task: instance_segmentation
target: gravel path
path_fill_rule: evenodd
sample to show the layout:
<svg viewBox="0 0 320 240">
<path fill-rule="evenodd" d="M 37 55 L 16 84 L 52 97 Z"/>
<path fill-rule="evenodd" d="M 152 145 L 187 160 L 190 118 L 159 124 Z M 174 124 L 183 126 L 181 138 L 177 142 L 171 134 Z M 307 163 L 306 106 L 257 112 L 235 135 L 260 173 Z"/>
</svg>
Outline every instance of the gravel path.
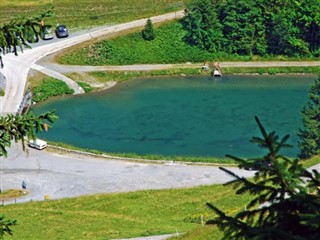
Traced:
<svg viewBox="0 0 320 240">
<path fill-rule="evenodd" d="M 69 65 L 63 65 L 52 62 L 52 56 L 44 58 L 39 61 L 39 65 L 46 67 L 52 70 L 63 74 L 75 72 L 82 72 L 105 71 L 141 71 L 160 70 L 178 68 L 200 68 L 204 65 L 199 63 L 171 64 L 145 64 L 125 65 L 117 66 L 119 65 L 97 66 L 91 66 Z M 320 66 L 320 61 L 309 61 L 311 62 L 303 61 L 304 62 L 296 61 L 284 62 L 270 61 L 266 62 L 262 61 L 255 62 L 220 62 L 221 69 L 229 67 L 239 68 L 244 67 L 273 67 L 310 66 Z"/>
</svg>

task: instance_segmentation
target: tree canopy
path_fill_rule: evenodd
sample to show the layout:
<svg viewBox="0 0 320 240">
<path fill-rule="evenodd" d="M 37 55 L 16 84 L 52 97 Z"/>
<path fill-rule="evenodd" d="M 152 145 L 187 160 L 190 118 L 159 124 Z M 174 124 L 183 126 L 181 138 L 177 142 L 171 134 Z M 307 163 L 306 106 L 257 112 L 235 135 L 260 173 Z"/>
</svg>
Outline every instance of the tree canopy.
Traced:
<svg viewBox="0 0 320 240">
<path fill-rule="evenodd" d="M 185 16 L 183 20 L 184 27 L 187 31 L 185 39 L 188 43 L 213 52 L 224 52 L 242 55 L 264 55 L 268 54 L 275 55 L 298 56 L 305 56 L 312 55 L 317 57 L 320 56 L 320 4 L 319 0 L 302 0 L 298 1 L 284 0 L 210 0 L 202 1 L 198 0 L 193 0 L 187 7 Z"/>
<path fill-rule="evenodd" d="M 299 145 L 300 151 L 299 157 L 303 159 L 309 158 L 316 155 L 320 155 L 320 75 L 315 81 L 314 85 L 310 88 L 309 95 L 309 100 L 304 107 L 302 111 L 302 116 L 303 128 L 299 130 L 298 135 L 300 139 Z"/>
</svg>

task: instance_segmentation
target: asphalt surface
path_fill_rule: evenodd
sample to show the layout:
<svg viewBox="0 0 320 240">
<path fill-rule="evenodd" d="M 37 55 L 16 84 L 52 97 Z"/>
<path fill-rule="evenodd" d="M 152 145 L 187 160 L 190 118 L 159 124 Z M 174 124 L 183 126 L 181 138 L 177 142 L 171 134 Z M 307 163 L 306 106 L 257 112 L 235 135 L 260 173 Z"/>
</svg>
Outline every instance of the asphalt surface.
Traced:
<svg viewBox="0 0 320 240">
<path fill-rule="evenodd" d="M 14 144 L 9 150 L 8 158 L 1 157 L 0 168 L 0 186 L 2 190 L 9 189 L 21 189 L 22 181 L 26 181 L 28 194 L 16 200 L 6 201 L 5 204 L 16 202 L 23 202 L 44 200 L 46 195 L 51 199 L 58 199 L 100 193 L 126 192 L 149 189 L 161 189 L 191 187 L 202 185 L 208 185 L 227 182 L 233 178 L 214 166 L 192 165 L 171 162 L 163 163 L 145 163 L 129 160 L 109 159 L 82 154 L 72 153 L 59 154 L 48 150 L 38 150 L 27 147 L 27 151 L 23 153 L 21 144 Z M 247 171 L 236 168 L 230 168 L 237 174 L 248 177 L 253 175 L 254 171 Z"/>
</svg>

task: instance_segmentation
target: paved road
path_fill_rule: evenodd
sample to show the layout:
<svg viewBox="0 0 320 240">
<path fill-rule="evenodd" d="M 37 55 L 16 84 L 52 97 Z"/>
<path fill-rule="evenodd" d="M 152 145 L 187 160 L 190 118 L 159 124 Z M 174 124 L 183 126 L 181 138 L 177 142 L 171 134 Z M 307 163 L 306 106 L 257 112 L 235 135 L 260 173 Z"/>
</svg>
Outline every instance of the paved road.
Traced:
<svg viewBox="0 0 320 240">
<path fill-rule="evenodd" d="M 203 185 L 207 185 L 226 182 L 232 179 L 229 175 L 220 170 L 216 166 L 202 165 L 190 165 L 183 163 L 164 162 L 160 163 L 154 163 L 131 160 L 127 160 L 116 158 L 105 158 L 92 155 L 73 153 L 63 153 L 47 149 L 41 151 L 28 147 L 26 152 L 22 151 L 21 144 L 14 144 L 9 150 L 8 158 L 0 157 L 0 187 L 2 190 L 9 189 L 20 189 L 22 181 L 27 182 L 27 190 L 31 193 L 17 200 L 20 202 L 24 202 L 32 200 L 43 200 L 45 195 L 49 195 L 51 199 L 55 199 L 100 193 L 125 192 L 147 189 L 159 189 L 189 187 Z M 254 175 L 254 171 L 241 170 L 237 168 L 229 167 L 234 172 L 241 176 L 249 177 Z M 314 169 L 320 170 L 320 163 Z"/>
<path fill-rule="evenodd" d="M 3 56 L 4 66 L 2 72 L 5 76 L 7 81 L 6 86 L 6 93 L 4 97 L 0 97 L 0 115 L 4 115 L 8 113 L 16 113 L 19 106 L 22 100 L 24 91 L 26 85 L 27 75 L 30 69 L 33 68 L 46 74 L 66 81 L 75 91 L 75 93 L 82 93 L 83 91 L 76 83 L 64 76 L 49 69 L 49 70 L 42 66 L 39 66 L 35 63 L 42 58 L 48 55 L 72 46 L 87 41 L 100 38 L 106 35 L 145 25 L 147 19 L 142 19 L 134 21 L 128 23 L 120 24 L 113 26 L 107 26 L 91 32 L 84 32 L 84 34 L 72 36 L 72 34 L 67 38 L 59 41 L 29 49 L 25 49 L 24 52 L 16 56 L 13 54 L 7 54 Z M 170 20 L 168 19 L 180 18 L 184 15 L 183 11 L 176 12 L 153 17 L 150 19 L 155 23 Z"/>
<path fill-rule="evenodd" d="M 56 199 L 90 194 L 133 191 L 145 189 L 154 189 L 177 188 L 222 183 L 231 180 L 231 177 L 216 167 L 212 166 L 194 165 L 172 163 L 164 163 L 156 164 L 125 160 L 99 158 L 92 156 L 70 153 L 60 154 L 47 150 L 40 151 L 28 147 L 27 152 L 23 152 L 20 144 L 16 144 L 9 150 L 9 158 L 1 158 L 0 167 L 0 186 L 2 190 L 7 189 L 20 189 L 22 181 L 27 182 L 27 189 L 31 193 L 17 200 L 23 202 L 33 200 L 43 200 L 45 195 L 49 195 L 50 199 Z M 232 168 L 234 172 L 238 173 L 242 176 L 252 176 L 254 172 Z"/>
</svg>

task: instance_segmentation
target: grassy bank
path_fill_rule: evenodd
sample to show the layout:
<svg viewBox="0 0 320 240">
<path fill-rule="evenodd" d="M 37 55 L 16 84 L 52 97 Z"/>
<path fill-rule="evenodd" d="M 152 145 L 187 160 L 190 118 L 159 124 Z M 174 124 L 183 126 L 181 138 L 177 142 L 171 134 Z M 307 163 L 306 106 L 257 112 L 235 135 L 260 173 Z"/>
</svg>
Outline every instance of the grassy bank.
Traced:
<svg viewBox="0 0 320 240">
<path fill-rule="evenodd" d="M 126 159 L 130 159 L 136 161 L 153 161 L 157 162 L 164 161 L 172 161 L 192 163 L 217 164 L 215 165 L 235 165 L 235 161 L 228 158 L 222 158 L 214 157 L 206 156 L 208 157 L 202 156 L 166 156 L 151 154 L 140 155 L 135 153 L 108 153 L 96 150 L 88 149 L 81 148 L 63 143 L 49 142 L 50 146 L 49 149 L 55 152 L 59 152 L 62 154 L 70 152 L 74 152 L 76 153 L 93 155 L 99 157 L 103 157 L 107 159 L 114 158 Z"/>
<path fill-rule="evenodd" d="M 109 81 L 115 81 L 120 82 L 125 81 L 136 78 L 144 78 L 151 77 L 170 76 L 193 75 L 210 75 L 210 71 L 204 71 L 199 67 L 194 67 L 192 68 L 179 68 L 163 70 L 141 71 L 121 71 L 96 72 L 82 73 L 83 74 L 75 73 L 69 74 L 69 78 L 76 80 L 86 81 L 86 79 L 91 78 L 95 79 L 96 82 L 105 83 Z M 268 74 L 272 75 L 279 74 L 320 74 L 320 67 L 267 67 L 263 68 L 253 67 L 247 68 L 223 68 L 223 74 L 261 74 L 259 75 Z"/>
<path fill-rule="evenodd" d="M 222 62 L 225 61 L 284 61 L 318 60 L 314 59 L 289 58 L 282 56 L 266 56 L 262 57 L 256 56 L 241 56 L 218 52 L 211 53 L 187 44 L 183 39 L 186 33 L 179 21 L 177 20 L 162 25 L 154 29 L 156 38 L 152 41 L 147 41 L 142 38 L 140 31 L 129 33 L 125 35 L 101 41 L 101 42 L 90 44 L 87 46 L 76 47 L 59 56 L 58 61 L 63 64 L 88 65 L 98 66 L 101 65 L 121 65 L 144 64 L 174 64 L 190 62 L 191 63 L 200 63 L 218 61 Z M 270 68 L 266 69 L 254 68 L 248 68 L 240 70 L 242 72 L 250 72 L 276 74 L 279 68 Z M 319 68 L 302 68 L 286 68 L 284 72 L 309 72 L 320 71 Z M 234 72 L 238 72 L 240 69 L 227 68 L 222 70 L 227 73 Z"/>
<path fill-rule="evenodd" d="M 14 227 L 14 235 L 9 239 L 33 239 L 113 239 L 133 237 L 172 233 L 182 233 L 201 227 L 201 214 L 204 218 L 204 221 L 213 216 L 212 212 L 206 207 L 205 203 L 209 202 L 214 204 L 231 214 L 243 209 L 249 200 L 249 196 L 235 196 L 233 192 L 232 188 L 218 185 L 184 189 L 158 190 L 142 191 L 127 193 L 110 194 L 87 196 L 53 201 L 49 200 L 38 202 L 33 202 L 22 204 L 10 205 L 1 207 L 1 212 L 5 215 L 18 220 L 18 225 Z M 219 236 L 220 232 L 210 226 L 203 229 L 210 229 L 210 236 Z"/>
</svg>

